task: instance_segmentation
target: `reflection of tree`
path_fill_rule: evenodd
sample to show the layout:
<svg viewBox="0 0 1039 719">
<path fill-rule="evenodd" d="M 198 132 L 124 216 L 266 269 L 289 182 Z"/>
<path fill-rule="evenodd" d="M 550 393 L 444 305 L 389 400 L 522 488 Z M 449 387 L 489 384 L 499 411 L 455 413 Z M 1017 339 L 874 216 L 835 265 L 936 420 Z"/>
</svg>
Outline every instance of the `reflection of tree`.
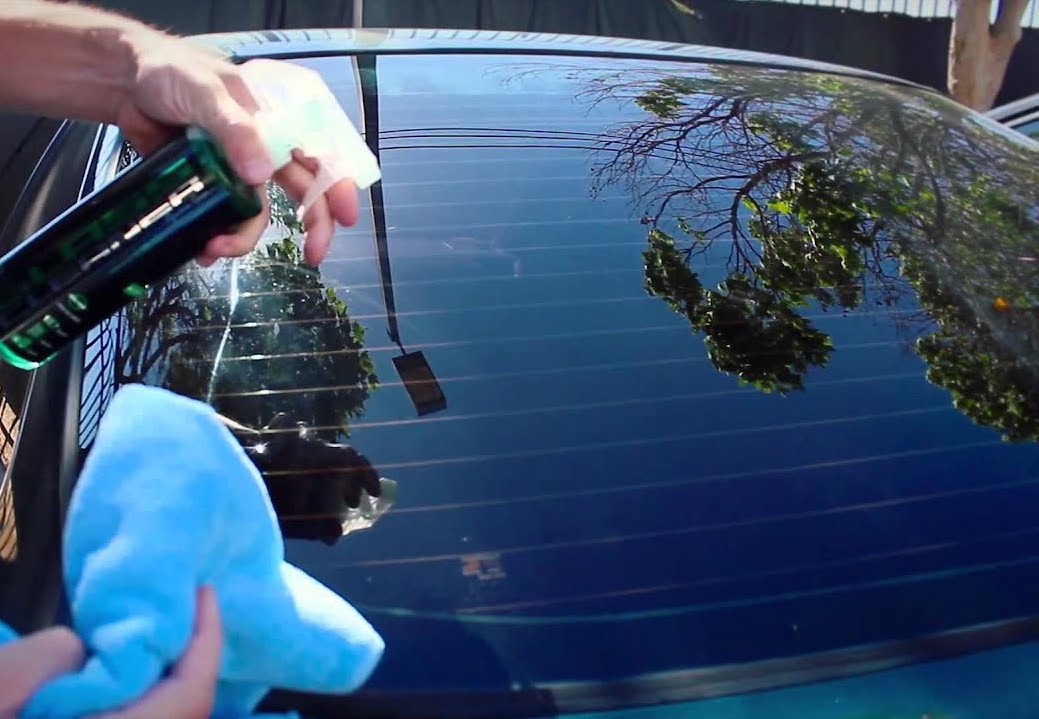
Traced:
<svg viewBox="0 0 1039 719">
<path fill-rule="evenodd" d="M 594 102 L 635 103 L 646 115 L 610 131 L 598 145 L 606 159 L 595 167 L 598 188 L 621 182 L 635 194 L 648 234 L 644 256 L 647 291 L 663 299 L 703 335 L 713 365 L 764 391 L 782 393 L 801 388 L 810 367 L 826 365 L 833 350 L 829 337 L 813 325 L 808 310 L 851 310 L 871 302 L 918 321 L 917 353 L 930 365 L 929 379 L 951 392 L 955 405 L 979 423 L 999 429 L 1009 439 L 1039 438 L 1039 351 L 1034 312 L 1039 264 L 1018 259 L 1032 256 L 1039 233 L 1035 212 L 1036 169 L 1010 144 L 1003 145 L 948 102 L 855 79 L 723 67 L 701 76 L 678 78 L 655 72 L 639 76 L 599 75 L 587 85 L 586 96 Z M 711 283 L 703 277 L 721 259 L 726 272 Z M 925 313 L 913 313 L 910 290 Z M 1006 311 L 993 309 L 998 296 Z"/>
<path fill-rule="evenodd" d="M 222 414 L 249 427 L 263 427 L 279 412 L 288 412 L 311 427 L 336 428 L 328 434 L 347 433 L 350 418 L 358 416 L 377 381 L 372 361 L 364 348 L 364 327 L 350 319 L 347 306 L 334 289 L 323 284 L 318 270 L 305 264 L 296 242 L 301 227 L 287 198 L 278 187 L 270 190 L 272 228 L 282 231 L 279 239 L 266 240 L 249 256 L 237 261 L 237 268 L 202 269 L 193 267 L 150 291 L 146 299 L 129 309 L 128 337 L 120 356 L 121 381 L 139 381 L 157 373 L 160 383 L 178 392 L 196 397 L 212 396 L 212 404 Z"/>
<path fill-rule="evenodd" d="M 876 240 L 878 225 L 858 200 L 861 189 L 846 171 L 844 157 L 811 140 L 814 125 L 834 134 L 842 117 L 833 107 L 820 106 L 813 121 L 798 123 L 789 118 L 810 115 L 807 98 L 780 112 L 767 111 L 748 93 L 720 93 L 717 82 L 666 78 L 649 83 L 632 101 L 648 113 L 646 119 L 620 129 L 607 141 L 609 160 L 596 167 L 600 185 L 625 181 L 645 205 L 644 222 L 651 225 L 646 260 L 647 289 L 683 313 L 695 331 L 703 332 L 711 359 L 715 366 L 764 391 L 784 393 L 801 387 L 808 367 L 825 365 L 833 349 L 829 339 L 802 314 L 806 307 L 854 309 L 863 301 L 862 274 L 868 264 L 878 269 L 882 260 Z M 711 256 L 716 245 L 727 244 L 727 274 L 714 289 L 705 288 L 691 265 L 694 257 Z M 598 100 L 618 87 L 604 83 L 597 88 Z"/>
<path fill-rule="evenodd" d="M 975 235 L 972 242 L 955 243 L 939 257 L 930 261 L 912 252 L 902 252 L 902 271 L 919 293 L 919 302 L 929 311 L 934 330 L 917 340 L 916 351 L 929 364 L 928 379 L 950 392 L 955 406 L 977 423 L 1000 430 L 1006 439 L 1015 441 L 1039 439 L 1039 337 L 1035 311 L 1039 272 L 1033 253 L 1039 233 L 1033 210 L 1009 201 L 1006 193 L 981 177 L 973 182 L 961 196 L 948 198 L 953 223 L 967 216 L 984 225 L 988 232 Z"/>
<path fill-rule="evenodd" d="M 928 379 L 949 391 L 956 407 L 979 424 L 996 428 L 1009 440 L 1039 439 L 1039 375 L 1034 360 L 1025 359 L 1004 346 L 990 327 L 968 310 L 959 310 L 951 304 L 942 315 L 938 330 L 918 340 L 916 349 L 929 366 Z"/>
<path fill-rule="evenodd" d="M 735 374 L 745 381 L 765 391 L 785 391 L 802 386 L 801 378 L 808 365 L 824 365 L 831 349 L 829 338 L 797 314 L 776 294 L 753 284 L 747 275 L 732 273 L 714 290 L 705 290 L 676 247 L 673 238 L 656 229 L 651 231 L 649 249 L 645 252 L 647 288 L 689 319 L 691 326 L 705 334 L 710 359 L 718 369 Z"/>
<path fill-rule="evenodd" d="M 178 277 L 151 288 L 146 299 L 130 306 L 127 312 L 128 323 L 134 328 L 133 340 L 125 347 L 120 359 L 121 374 L 119 383 L 139 383 L 148 378 L 160 363 L 168 360 L 171 350 L 188 340 L 190 329 L 200 324 L 204 318 L 198 307 L 189 301 L 191 287 Z"/>
</svg>

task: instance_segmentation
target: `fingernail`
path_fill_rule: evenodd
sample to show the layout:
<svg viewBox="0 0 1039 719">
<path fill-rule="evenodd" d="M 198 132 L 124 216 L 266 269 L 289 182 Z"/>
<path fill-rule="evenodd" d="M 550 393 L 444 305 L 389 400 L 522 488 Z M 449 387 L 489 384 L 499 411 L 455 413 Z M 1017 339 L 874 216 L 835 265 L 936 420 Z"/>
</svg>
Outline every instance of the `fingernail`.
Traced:
<svg viewBox="0 0 1039 719">
<path fill-rule="evenodd" d="M 273 165 L 267 158 L 252 158 L 243 162 L 242 171 L 242 179 L 251 184 L 256 185 L 264 183 L 270 178 L 274 171 Z"/>
</svg>

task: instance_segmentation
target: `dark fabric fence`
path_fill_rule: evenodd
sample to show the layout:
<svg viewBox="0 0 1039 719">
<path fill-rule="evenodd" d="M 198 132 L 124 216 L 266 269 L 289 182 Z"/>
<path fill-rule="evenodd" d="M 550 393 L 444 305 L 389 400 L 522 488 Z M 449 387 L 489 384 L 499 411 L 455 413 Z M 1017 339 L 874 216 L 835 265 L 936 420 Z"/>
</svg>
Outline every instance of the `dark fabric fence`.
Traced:
<svg viewBox="0 0 1039 719">
<path fill-rule="evenodd" d="M 363 22 L 366 27 L 404 27 L 515 30 L 635 37 L 771 52 L 853 66 L 909 79 L 938 89 L 944 89 L 950 20 L 872 13 L 779 2 L 735 2 L 731 0 L 694 0 L 698 18 L 678 12 L 671 0 L 363 0 Z M 192 0 L 160 4 L 149 0 L 90 0 L 94 4 L 126 12 L 178 33 L 194 33 L 273 28 L 350 27 L 353 23 L 353 0 Z M 999 103 L 1039 91 L 1039 74 L 1032 72 L 1039 62 L 1039 30 L 1027 29 L 1012 61 Z"/>
</svg>

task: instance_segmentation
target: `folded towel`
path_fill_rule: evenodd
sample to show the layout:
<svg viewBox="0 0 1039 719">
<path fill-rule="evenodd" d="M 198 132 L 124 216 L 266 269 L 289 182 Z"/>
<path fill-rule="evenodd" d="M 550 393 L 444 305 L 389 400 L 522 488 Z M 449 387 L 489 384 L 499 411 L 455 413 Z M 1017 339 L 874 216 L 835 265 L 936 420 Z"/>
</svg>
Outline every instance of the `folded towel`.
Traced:
<svg viewBox="0 0 1039 719">
<path fill-rule="evenodd" d="M 284 547 L 274 511 L 259 472 L 210 407 L 161 389 L 130 385 L 117 391 L 72 496 L 64 533 L 64 572 L 74 627 L 91 654 L 81 671 L 48 682 L 35 693 L 20 715 L 26 719 L 65 719 L 113 709 L 137 699 L 156 683 L 184 652 L 193 630 L 196 587 L 206 583 L 214 588 L 220 609 L 224 639 L 214 718 L 248 716 L 271 687 L 323 693 L 348 693 L 365 683 L 385 649 L 380 636 L 351 605 L 308 575 L 284 561 Z M 12 633 L 0 627 L 0 640 Z"/>
</svg>

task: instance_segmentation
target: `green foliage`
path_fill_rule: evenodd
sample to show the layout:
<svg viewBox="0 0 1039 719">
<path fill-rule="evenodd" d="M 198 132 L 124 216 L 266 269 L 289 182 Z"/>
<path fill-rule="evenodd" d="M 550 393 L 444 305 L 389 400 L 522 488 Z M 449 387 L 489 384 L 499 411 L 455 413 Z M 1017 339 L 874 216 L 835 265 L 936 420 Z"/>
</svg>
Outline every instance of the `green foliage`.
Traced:
<svg viewBox="0 0 1039 719">
<path fill-rule="evenodd" d="M 124 376 L 134 371 L 148 344 L 149 332 L 163 347 L 164 384 L 175 391 L 200 398 L 211 395 L 216 410 L 244 424 L 263 427 L 277 412 L 290 411 L 306 423 L 348 434 L 350 419 L 360 415 L 371 391 L 379 384 L 373 362 L 364 348 L 365 327 L 350 318 L 347 304 L 334 288 L 323 284 L 319 270 L 306 265 L 297 242 L 300 226 L 291 203 L 279 189 L 269 193 L 273 228 L 283 231 L 280 239 L 264 241 L 250 256 L 238 260 L 237 304 L 232 306 L 226 280 L 219 294 L 206 283 L 209 271 L 187 270 L 170 282 L 166 294 L 155 290 L 136 308 L 140 319 L 123 358 Z M 171 288 L 176 297 L 168 297 Z"/>
<path fill-rule="evenodd" d="M 763 222 L 752 222 L 749 230 L 761 243 L 761 261 L 756 273 L 764 287 L 768 288 L 791 309 L 813 299 L 824 307 L 838 305 L 846 309 L 856 308 L 862 300 L 862 284 L 860 278 L 865 268 L 863 250 L 872 247 L 875 241 L 866 227 L 872 223 L 867 208 L 862 206 L 862 187 L 850 179 L 840 162 L 809 161 L 800 167 L 789 187 L 777 193 L 767 204 L 773 214 Z"/>
<path fill-rule="evenodd" d="M 748 223 L 751 235 L 760 242 L 759 260 L 745 272 L 734 271 L 714 290 L 704 290 L 697 274 L 689 268 L 689 253 L 678 250 L 674 239 L 658 228 L 651 229 L 644 257 L 647 292 L 665 300 L 675 311 L 685 315 L 694 330 L 704 332 L 709 357 L 717 369 L 736 375 L 743 382 L 766 392 L 784 394 L 804 387 L 803 376 L 812 366 L 825 367 L 833 350 L 832 342 L 797 311 L 813 301 L 823 307 L 838 305 L 848 310 L 857 307 L 862 299 L 863 250 L 875 243 L 865 228 L 870 218 L 860 203 L 860 188 L 843 173 L 841 164 L 811 161 L 799 167 L 792 182 L 766 203 L 766 212 Z M 678 227 L 701 243 L 705 233 L 694 229 L 685 218 L 679 218 Z M 755 211 L 759 205 L 749 197 L 742 198 Z"/>
<path fill-rule="evenodd" d="M 714 367 L 764 391 L 781 393 L 803 388 L 806 371 L 826 364 L 833 350 L 830 339 L 804 318 L 804 307 L 855 309 L 865 303 L 867 291 L 883 291 L 882 303 L 897 306 L 899 293 L 911 291 L 927 316 L 915 350 L 928 365 L 928 379 L 949 392 L 956 407 L 981 425 L 995 428 L 1011 441 L 1039 439 L 1039 277 L 1039 227 L 1035 207 L 1039 173 L 1032 162 L 1015 160 L 1013 147 L 991 152 L 999 141 L 957 113 L 962 111 L 920 95 L 843 78 L 736 69 L 718 70 L 710 82 L 665 79 L 644 85 L 635 102 L 651 116 L 622 134 L 617 167 L 628 173 L 646 172 L 649 188 L 664 188 L 647 196 L 646 216 L 653 218 L 644 254 L 646 289 L 687 318 L 693 331 L 702 332 Z M 705 288 L 692 262 L 721 239 L 732 243 L 729 272 L 715 289 Z M 670 159 L 670 166 L 639 160 L 640 152 Z M 670 219 L 678 225 L 680 241 L 660 229 Z M 715 113 L 721 98 L 732 113 Z M 638 177 L 626 178 L 631 187 L 639 187 Z"/>
<path fill-rule="evenodd" d="M 971 332 L 964 332 L 964 326 L 944 327 L 939 331 L 918 339 L 915 349 L 929 365 L 927 376 L 930 381 L 950 391 L 954 406 L 979 424 L 998 429 L 1008 441 L 1034 440 L 1039 438 L 1039 389 L 1034 364 L 1005 351 L 984 325 L 979 325 Z"/>
<path fill-rule="evenodd" d="M 950 393 L 954 406 L 978 424 L 998 430 L 1007 441 L 1039 440 L 1039 368 L 1034 357 L 1039 334 L 1031 308 L 1036 305 L 1034 269 L 1026 263 L 1015 262 L 1005 254 L 1018 241 L 1039 237 L 1039 227 L 1023 221 L 1016 207 L 1005 207 L 1003 193 L 989 186 L 990 197 L 978 196 L 976 189 L 989 183 L 980 179 L 962 199 L 971 203 L 971 215 L 983 219 L 998 241 L 993 244 L 981 237 L 972 245 L 958 245 L 933 258 L 910 250 L 907 244 L 897 243 L 903 273 L 918 291 L 919 302 L 926 308 L 936 328 L 916 341 L 915 350 L 928 365 L 927 379 Z M 1005 299 L 1011 308 L 1004 312 L 996 311 L 994 298 Z M 1000 206 L 1007 212 L 995 213 Z"/>
<path fill-rule="evenodd" d="M 645 267 L 645 288 L 650 294 L 660 297 L 674 310 L 686 316 L 695 327 L 700 321 L 701 309 L 704 299 L 704 290 L 696 274 L 691 271 L 684 256 L 675 248 L 675 239 L 655 227 L 650 233 L 648 240 L 649 248 L 643 252 Z"/>
<path fill-rule="evenodd" d="M 870 210 L 864 180 L 856 175 L 845 148 L 820 146 L 819 133 L 800 111 L 778 112 L 774 98 L 788 95 L 789 73 L 722 73 L 710 81 L 664 78 L 645 86 L 634 102 L 654 117 L 626 134 L 645 143 L 627 148 L 632 155 L 644 151 L 673 158 L 671 167 L 656 170 L 670 175 L 679 167 L 690 172 L 687 189 L 678 186 L 665 195 L 660 208 L 645 214 L 666 219 L 666 209 L 679 197 L 701 204 L 718 203 L 720 216 L 731 214 L 731 221 L 710 224 L 710 214 L 700 209 L 696 222 L 681 212 L 674 220 L 689 243 L 681 247 L 654 222 L 644 254 L 647 290 L 687 318 L 695 331 L 704 331 L 708 355 L 716 367 L 765 392 L 785 393 L 804 387 L 803 377 L 812 366 L 825 366 L 833 350 L 830 339 L 803 316 L 807 309 L 837 306 L 849 311 L 863 302 L 867 256 L 876 253 L 877 220 Z M 705 290 L 690 260 L 725 235 L 734 245 L 729 273 L 714 290 Z M 838 118 L 828 98 L 844 80 L 832 78 L 798 78 L 809 99 L 820 102 L 817 113 Z M 698 173 L 703 130 L 717 182 Z M 623 167 L 640 169 L 648 165 L 626 158 Z M 725 86 L 725 104 L 710 94 Z M 748 219 L 739 222 L 734 208 L 742 206 Z M 731 201 L 718 196 L 735 193 Z"/>
<path fill-rule="evenodd" d="M 745 119 L 747 130 L 757 136 L 766 140 L 779 150 L 788 151 L 794 150 L 803 151 L 808 149 L 801 139 L 802 131 L 801 124 L 793 120 L 780 117 L 773 113 L 767 112 L 755 112 Z"/>
<path fill-rule="evenodd" d="M 733 273 L 714 290 L 705 291 L 696 274 L 691 271 L 684 256 L 676 249 L 674 239 L 659 229 L 650 232 L 649 247 L 644 254 L 647 292 L 663 298 L 671 308 L 685 316 L 693 329 L 704 333 L 710 360 L 719 370 L 735 374 L 740 380 L 763 391 L 784 393 L 803 388 L 802 376 L 810 365 L 825 365 L 832 349 L 829 339 L 791 309 L 788 303 L 774 292 L 754 286 L 747 276 Z"/>
<path fill-rule="evenodd" d="M 682 109 L 687 106 L 683 96 L 695 93 L 697 88 L 693 81 L 682 78 L 673 77 L 660 80 L 654 88 L 648 90 L 635 99 L 635 104 L 644 110 L 660 118 L 671 119 L 678 117 Z"/>
<path fill-rule="evenodd" d="M 741 381 L 766 392 L 786 393 L 794 389 L 803 389 L 803 376 L 810 366 L 824 366 L 832 350 L 830 339 L 792 309 L 789 302 L 772 292 L 753 285 L 747 276 L 731 275 L 714 291 L 708 292 L 704 310 L 702 328 L 706 336 L 710 360 L 719 370 L 737 375 Z"/>
<path fill-rule="evenodd" d="M 351 417 L 359 416 L 371 390 L 378 382 L 370 356 L 364 350 L 364 328 L 348 317 L 346 305 L 333 288 L 322 285 L 318 271 L 304 264 L 301 252 L 291 237 L 267 245 L 261 255 L 266 261 L 239 272 L 239 291 L 242 296 L 231 317 L 226 301 L 210 303 L 216 326 L 229 321 L 232 325 L 223 354 L 228 357 L 274 357 L 252 361 L 230 361 L 218 366 L 214 387 L 218 411 L 244 422 L 246 418 L 263 426 L 277 411 L 286 411 L 286 404 L 292 403 L 292 411 L 299 417 L 318 426 L 339 426 L 346 432 Z M 244 391 L 266 390 L 283 391 L 302 387 L 320 388 L 319 392 L 282 394 L 275 403 L 270 398 L 234 395 Z M 211 344 L 220 333 L 210 332 Z M 271 294 L 271 287 L 282 291 Z"/>
</svg>

